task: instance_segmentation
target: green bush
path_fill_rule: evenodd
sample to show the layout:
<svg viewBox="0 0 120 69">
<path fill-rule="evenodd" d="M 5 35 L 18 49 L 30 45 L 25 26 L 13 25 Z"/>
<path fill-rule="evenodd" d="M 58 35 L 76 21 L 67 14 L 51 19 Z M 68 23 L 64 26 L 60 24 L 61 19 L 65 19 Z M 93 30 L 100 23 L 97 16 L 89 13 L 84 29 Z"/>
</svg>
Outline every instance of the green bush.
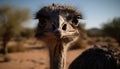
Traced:
<svg viewBox="0 0 120 69">
<path fill-rule="evenodd" d="M 120 16 L 119 18 L 115 18 L 111 21 L 110 22 L 106 22 L 104 25 L 103 23 L 102 30 L 106 36 L 111 36 L 109 37 L 115 38 L 120 44 Z"/>
</svg>

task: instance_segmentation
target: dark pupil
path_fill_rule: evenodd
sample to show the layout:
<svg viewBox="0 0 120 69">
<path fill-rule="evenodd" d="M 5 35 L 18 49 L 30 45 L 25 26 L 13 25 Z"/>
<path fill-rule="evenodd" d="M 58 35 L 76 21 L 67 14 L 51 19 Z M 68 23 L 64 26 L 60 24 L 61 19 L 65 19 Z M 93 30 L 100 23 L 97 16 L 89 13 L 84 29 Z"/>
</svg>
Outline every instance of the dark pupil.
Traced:
<svg viewBox="0 0 120 69">
<path fill-rule="evenodd" d="M 78 20 L 77 19 L 73 19 L 73 21 L 72 21 L 75 25 L 78 24 Z"/>
</svg>

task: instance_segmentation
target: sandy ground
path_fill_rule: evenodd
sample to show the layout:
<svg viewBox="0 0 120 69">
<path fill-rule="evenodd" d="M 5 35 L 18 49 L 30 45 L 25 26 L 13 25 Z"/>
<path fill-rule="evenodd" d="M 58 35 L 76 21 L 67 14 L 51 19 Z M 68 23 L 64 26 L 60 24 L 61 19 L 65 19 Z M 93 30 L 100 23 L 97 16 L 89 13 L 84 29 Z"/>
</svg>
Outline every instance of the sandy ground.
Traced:
<svg viewBox="0 0 120 69">
<path fill-rule="evenodd" d="M 30 48 L 26 51 L 25 52 L 11 53 L 8 55 L 11 57 L 11 61 L 9 62 L 4 62 L 0 61 L 0 69 L 49 69 L 49 61 L 48 50 L 46 48 L 32 47 Z M 74 50 L 68 51 L 67 60 L 67 68 L 71 62 L 84 50 L 80 49 L 77 49 L 79 50 Z M 0 59 L 2 56 L 3 55 L 0 55 Z"/>
</svg>

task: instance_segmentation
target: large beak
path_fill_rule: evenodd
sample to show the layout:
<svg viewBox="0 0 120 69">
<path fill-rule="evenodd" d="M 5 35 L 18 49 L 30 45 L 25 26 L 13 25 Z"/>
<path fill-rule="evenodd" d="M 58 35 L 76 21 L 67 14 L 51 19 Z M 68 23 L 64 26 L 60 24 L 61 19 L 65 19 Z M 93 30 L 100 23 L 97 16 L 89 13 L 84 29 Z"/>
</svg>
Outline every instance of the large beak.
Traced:
<svg viewBox="0 0 120 69">
<path fill-rule="evenodd" d="M 62 28 L 65 23 L 65 22 L 64 18 L 60 15 L 56 16 L 56 20 L 55 18 L 54 24 L 56 28 L 54 31 L 54 34 L 61 37 L 62 36 L 63 28 Z"/>
<path fill-rule="evenodd" d="M 65 36 L 70 36 L 76 34 L 77 30 L 73 27 L 72 28 L 71 24 L 66 21 L 63 16 L 59 15 L 58 15 L 55 20 L 54 23 L 54 24 L 56 27 L 55 31 L 54 29 L 54 34 L 61 37 L 61 38 Z"/>
</svg>

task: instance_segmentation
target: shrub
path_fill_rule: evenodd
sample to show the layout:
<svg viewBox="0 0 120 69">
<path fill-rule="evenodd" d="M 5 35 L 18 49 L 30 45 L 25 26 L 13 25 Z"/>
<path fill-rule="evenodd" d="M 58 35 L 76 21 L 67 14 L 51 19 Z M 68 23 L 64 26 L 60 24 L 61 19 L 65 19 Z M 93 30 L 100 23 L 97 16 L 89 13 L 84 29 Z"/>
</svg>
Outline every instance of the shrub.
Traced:
<svg viewBox="0 0 120 69">
<path fill-rule="evenodd" d="M 4 55 L 4 62 L 7 62 L 11 60 L 10 56 L 8 55 Z"/>
<path fill-rule="evenodd" d="M 16 52 L 21 52 L 25 51 L 25 47 L 21 45 L 22 46 L 19 45 L 17 46 L 12 46 L 8 47 L 8 51 L 9 53 Z"/>
<path fill-rule="evenodd" d="M 119 29 L 120 31 L 120 16 L 119 18 L 115 18 L 111 21 L 104 24 L 103 23 L 102 30 L 106 35 L 107 36 L 109 36 L 115 38 L 120 44 L 120 34 Z"/>
</svg>

